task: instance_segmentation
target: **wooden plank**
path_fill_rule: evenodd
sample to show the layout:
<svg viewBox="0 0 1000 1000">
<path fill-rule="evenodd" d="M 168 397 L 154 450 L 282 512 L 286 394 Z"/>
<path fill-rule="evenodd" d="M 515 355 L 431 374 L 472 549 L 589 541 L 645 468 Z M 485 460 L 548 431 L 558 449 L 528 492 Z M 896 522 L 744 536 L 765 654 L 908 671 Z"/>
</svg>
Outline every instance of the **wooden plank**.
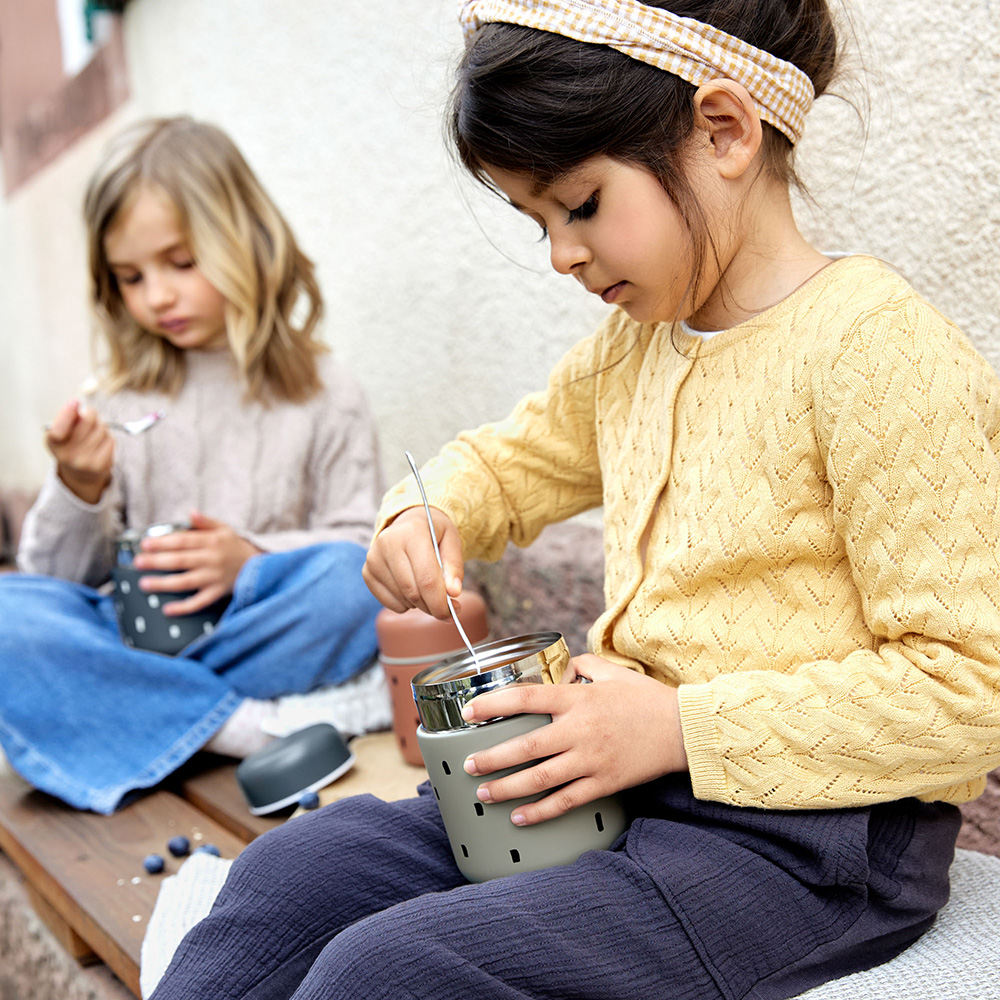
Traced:
<svg viewBox="0 0 1000 1000">
<path fill-rule="evenodd" d="M 392 801 L 415 796 L 417 786 L 428 778 L 426 769 L 409 764 L 402 756 L 393 733 L 389 731 L 368 734 L 356 737 L 349 744 L 356 759 L 355 764 L 343 777 L 320 791 L 319 796 L 322 805 L 357 794 L 370 793 L 386 801 Z"/>
<path fill-rule="evenodd" d="M 139 994 L 139 966 L 141 943 L 163 877 L 176 871 L 183 859 L 172 858 L 165 845 L 172 836 L 186 835 L 194 846 L 210 843 L 217 845 L 223 857 L 236 857 L 246 842 L 171 792 L 157 791 L 138 799 L 111 817 L 76 811 L 51 797 L 32 790 L 16 775 L 0 775 L 0 847 L 57 914 L 107 965 L 138 998 Z M 149 875 L 142 866 L 145 855 L 159 853 L 167 863 L 162 875 Z"/>
<path fill-rule="evenodd" d="M 27 898 L 38 917 L 43 921 L 64 951 L 80 964 L 85 966 L 101 961 L 97 955 L 56 910 L 30 883 L 24 882 L 24 890 Z"/>
<path fill-rule="evenodd" d="M 235 835 L 248 842 L 280 824 L 288 817 L 290 810 L 276 816 L 253 816 L 236 780 L 236 764 L 232 760 L 214 755 L 202 755 L 202 759 L 195 761 L 177 776 L 174 787 L 178 794 Z"/>
<path fill-rule="evenodd" d="M 176 871 L 183 860 L 173 858 L 165 846 L 170 838 L 183 833 L 193 845 L 216 843 L 224 857 L 234 857 L 246 843 L 284 821 L 285 815 L 253 817 L 235 780 L 235 762 L 203 753 L 178 773 L 169 786 L 143 796 L 111 817 L 73 810 L 53 798 L 33 790 L 17 775 L 0 773 L 0 847 L 23 874 L 37 910 L 69 953 L 85 962 L 91 952 L 100 958 L 138 998 L 141 942 L 163 877 Z M 426 770 L 408 764 L 401 756 L 391 731 L 356 737 L 350 745 L 357 759 L 354 768 L 320 793 L 322 803 L 365 792 L 390 800 L 414 795 L 417 784 L 426 779 Z M 159 853 L 167 863 L 165 873 L 149 876 L 141 865 L 145 855 Z"/>
<path fill-rule="evenodd" d="M 236 764 L 230 760 L 212 755 L 202 755 L 179 773 L 173 786 L 177 793 L 227 828 L 248 842 L 287 819 L 292 809 L 267 816 L 256 817 L 251 814 L 236 779 Z M 409 764 L 401 755 L 393 733 L 386 731 L 357 736 L 349 742 L 356 759 L 354 765 L 346 774 L 319 793 L 322 804 L 357 794 L 370 793 L 388 801 L 414 796 L 418 785 L 427 778 L 426 769 Z"/>
</svg>

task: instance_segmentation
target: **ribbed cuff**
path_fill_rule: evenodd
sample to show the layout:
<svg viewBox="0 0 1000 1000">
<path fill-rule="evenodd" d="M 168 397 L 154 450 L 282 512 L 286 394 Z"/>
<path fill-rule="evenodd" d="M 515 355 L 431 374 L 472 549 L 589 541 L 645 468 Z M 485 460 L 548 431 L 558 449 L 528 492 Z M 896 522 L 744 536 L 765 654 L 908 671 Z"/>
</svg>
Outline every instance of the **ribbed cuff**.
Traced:
<svg viewBox="0 0 1000 1000">
<path fill-rule="evenodd" d="M 715 723 L 714 699 L 710 684 L 682 684 L 678 689 L 678 701 L 684 742 L 693 792 L 696 798 L 713 801 L 728 801 L 725 773 L 722 767 L 717 727 Z"/>
</svg>

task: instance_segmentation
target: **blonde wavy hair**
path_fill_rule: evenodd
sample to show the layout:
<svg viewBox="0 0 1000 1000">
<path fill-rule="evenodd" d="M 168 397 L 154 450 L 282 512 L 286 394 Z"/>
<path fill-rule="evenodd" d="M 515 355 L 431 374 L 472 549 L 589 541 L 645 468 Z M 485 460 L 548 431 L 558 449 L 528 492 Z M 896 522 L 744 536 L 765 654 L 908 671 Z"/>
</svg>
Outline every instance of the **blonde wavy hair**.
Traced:
<svg viewBox="0 0 1000 1000">
<path fill-rule="evenodd" d="M 218 127 L 182 116 L 144 120 L 129 127 L 114 139 L 87 187 L 83 208 L 89 248 L 92 308 L 108 351 L 101 375 L 101 386 L 110 393 L 122 389 L 176 393 L 184 381 L 184 351 L 139 326 L 126 309 L 105 252 L 105 236 L 142 185 L 161 191 L 174 206 L 197 267 L 225 299 L 226 336 L 250 397 L 265 402 L 269 395 L 298 402 L 314 394 L 322 386 L 315 359 L 328 348 L 316 336 L 323 305 L 312 262 L 299 248 L 292 231 L 230 138 Z"/>
</svg>

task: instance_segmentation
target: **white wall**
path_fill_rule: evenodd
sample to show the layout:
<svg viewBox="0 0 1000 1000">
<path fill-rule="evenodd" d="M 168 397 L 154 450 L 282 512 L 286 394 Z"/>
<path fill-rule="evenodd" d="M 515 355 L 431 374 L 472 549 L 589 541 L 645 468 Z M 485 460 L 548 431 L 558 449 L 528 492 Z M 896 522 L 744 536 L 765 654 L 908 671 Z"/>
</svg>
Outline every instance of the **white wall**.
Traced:
<svg viewBox="0 0 1000 1000">
<path fill-rule="evenodd" d="M 541 385 L 552 362 L 602 316 L 605 307 L 550 270 L 532 226 L 459 177 L 444 148 L 441 112 L 460 43 L 455 0 L 298 0 L 293 4 L 251 0 L 132 0 L 124 20 L 133 97 L 125 108 L 16 193 L 0 210 L 0 486 L 37 483 L 47 464 L 39 427 L 89 370 L 83 244 L 78 212 L 83 185 L 105 139 L 127 121 L 145 115 L 185 112 L 214 121 L 231 132 L 315 259 L 328 304 L 326 339 L 364 381 L 381 427 L 385 465 L 391 478 L 405 473 L 404 448 L 423 458 L 457 430 L 504 414 L 521 394 Z M 803 224 L 822 247 L 871 251 L 898 265 L 918 289 L 959 322 L 994 365 L 1000 369 L 1000 296 L 996 258 L 1000 239 L 1000 135 L 989 87 L 1000 61 L 1000 9 L 981 0 L 919 5 L 906 0 L 856 0 L 853 16 L 872 102 L 866 137 L 845 106 L 830 98 L 816 104 L 798 164 L 820 206 L 802 210 Z"/>
</svg>

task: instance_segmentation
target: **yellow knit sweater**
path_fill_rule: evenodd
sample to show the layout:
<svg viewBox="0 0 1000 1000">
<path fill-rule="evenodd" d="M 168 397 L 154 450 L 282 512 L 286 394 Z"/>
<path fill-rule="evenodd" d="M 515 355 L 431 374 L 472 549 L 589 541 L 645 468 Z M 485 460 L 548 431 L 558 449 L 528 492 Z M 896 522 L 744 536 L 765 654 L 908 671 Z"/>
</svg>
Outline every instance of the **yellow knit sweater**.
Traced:
<svg viewBox="0 0 1000 1000">
<path fill-rule="evenodd" d="M 1000 462 L 1000 381 L 965 338 L 892 271 L 868 257 L 836 260 L 781 304 L 705 342 L 662 324 L 642 327 L 620 312 L 568 353 L 551 376 L 547 390 L 524 399 L 507 420 L 462 435 L 424 468 L 429 498 L 458 524 L 467 557 L 498 559 L 509 541 L 526 546 L 547 524 L 604 504 L 607 608 L 590 631 L 592 651 L 679 687 L 682 727 L 694 791 L 697 797 L 768 809 L 861 806 L 912 795 L 928 800 L 966 801 L 982 792 L 985 773 L 1000 764 Z M 378 526 L 420 498 L 406 481 L 386 496 Z"/>
</svg>

